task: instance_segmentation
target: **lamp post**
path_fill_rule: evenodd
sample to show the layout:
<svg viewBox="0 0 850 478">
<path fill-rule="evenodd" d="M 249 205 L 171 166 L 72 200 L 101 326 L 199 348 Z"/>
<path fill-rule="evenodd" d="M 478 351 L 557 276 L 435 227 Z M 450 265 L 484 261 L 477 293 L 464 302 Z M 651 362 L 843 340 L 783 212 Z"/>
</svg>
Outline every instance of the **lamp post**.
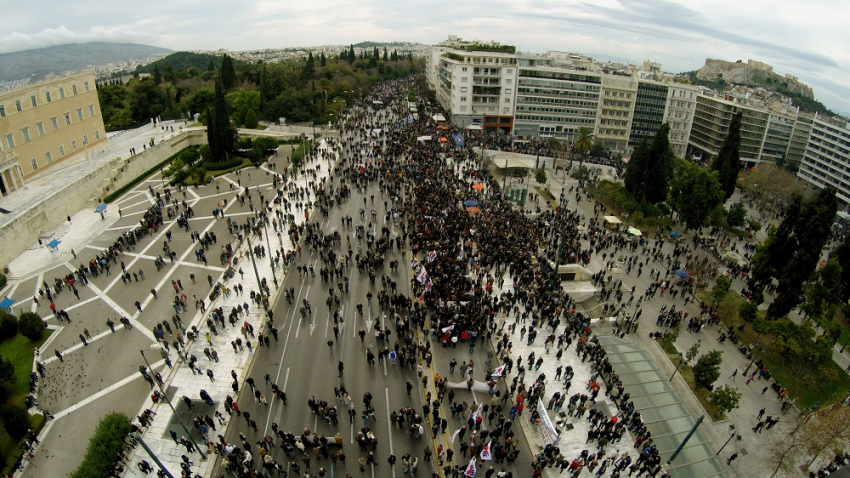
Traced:
<svg viewBox="0 0 850 478">
<path fill-rule="evenodd" d="M 850 336 L 848 336 L 847 341 L 846 339 L 845 343 L 840 350 L 840 353 L 843 353 L 846 347 L 850 341 Z"/>
<path fill-rule="evenodd" d="M 721 448 L 717 451 L 716 455 L 717 457 L 720 453 L 726 446 L 736 435 L 735 426 L 734 424 L 730 424 L 729 427 L 730 433 L 729 437 Z M 741 435 L 737 435 L 737 440 L 741 441 Z"/>
<path fill-rule="evenodd" d="M 677 365 L 673 373 L 670 378 L 670 381 L 672 381 L 679 369 L 682 364 L 687 364 L 688 361 L 682 357 L 682 353 L 681 352 L 678 354 L 680 358 L 680 362 Z"/>
<path fill-rule="evenodd" d="M 758 356 L 759 352 L 761 352 L 761 342 L 757 340 L 756 345 L 756 349 L 754 353 L 751 361 L 748 365 L 743 375 L 747 376 L 750 369 L 753 364 Z"/>
<path fill-rule="evenodd" d="M 153 460 L 163 473 L 169 478 L 173 478 L 173 476 L 165 466 L 161 462 L 159 459 L 147 445 L 144 441 L 140 435 L 134 438 L 136 438 L 152 460 Z"/>
<path fill-rule="evenodd" d="M 187 437 L 198 451 L 202 460 L 206 460 L 206 456 L 194 440 L 182 420 L 178 420 Z M 157 385 L 163 396 L 163 400 L 168 404 L 175 416 L 177 415 L 176 410 L 167 395 L 161 384 L 158 380 L 153 380 Z M 139 350 L 147 367 L 152 370 L 152 369 L 145 355 L 144 350 Z M 152 348 L 160 346 L 157 344 L 153 344 Z"/>
<path fill-rule="evenodd" d="M 695 432 L 704 419 L 705 415 L 702 415 L 697 421 L 678 447 L 668 460 L 667 459 L 666 465 L 670 465 L 680 452 L 691 437 Z"/>
</svg>

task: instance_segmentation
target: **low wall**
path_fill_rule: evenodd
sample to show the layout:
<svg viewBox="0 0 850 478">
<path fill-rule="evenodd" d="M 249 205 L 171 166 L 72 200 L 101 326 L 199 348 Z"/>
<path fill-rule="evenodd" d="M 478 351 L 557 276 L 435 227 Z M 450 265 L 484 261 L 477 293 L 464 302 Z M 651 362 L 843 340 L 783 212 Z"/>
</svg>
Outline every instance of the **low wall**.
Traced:
<svg viewBox="0 0 850 478">
<path fill-rule="evenodd" d="M 70 184 L 61 185 L 41 202 L 0 228 L 0 263 L 3 267 L 37 241 L 41 231 L 52 231 L 67 220 L 67 216 L 72 215 L 87 207 L 94 208 L 100 198 L 113 191 L 126 184 L 186 146 L 204 144 L 207 136 L 202 129 L 181 132 L 130 158 L 113 158 L 80 180 Z"/>
</svg>

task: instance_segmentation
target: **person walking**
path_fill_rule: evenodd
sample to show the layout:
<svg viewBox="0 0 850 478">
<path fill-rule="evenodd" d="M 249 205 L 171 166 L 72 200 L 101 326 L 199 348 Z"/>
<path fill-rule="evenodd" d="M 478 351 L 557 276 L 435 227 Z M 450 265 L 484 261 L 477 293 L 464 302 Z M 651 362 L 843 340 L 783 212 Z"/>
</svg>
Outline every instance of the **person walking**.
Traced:
<svg viewBox="0 0 850 478">
<path fill-rule="evenodd" d="M 727 459 L 727 465 L 731 465 L 731 462 L 738 458 L 738 452 L 734 453 Z"/>
</svg>

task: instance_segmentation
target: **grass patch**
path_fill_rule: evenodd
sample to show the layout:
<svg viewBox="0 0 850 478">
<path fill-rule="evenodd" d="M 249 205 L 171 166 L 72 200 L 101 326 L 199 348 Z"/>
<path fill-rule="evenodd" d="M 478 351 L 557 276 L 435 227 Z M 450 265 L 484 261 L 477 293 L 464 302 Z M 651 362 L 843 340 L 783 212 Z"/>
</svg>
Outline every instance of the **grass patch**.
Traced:
<svg viewBox="0 0 850 478">
<path fill-rule="evenodd" d="M 711 419 L 716 422 L 725 419 L 726 417 L 722 410 L 717 407 L 709 401 L 709 391 L 703 388 L 698 388 L 695 383 L 693 370 L 690 366 L 682 364 L 678 369 L 677 373 L 681 375 L 704 409 Z M 675 366 L 683 359 L 674 345 L 668 341 L 660 340 L 657 342 L 664 351 L 671 363 Z"/>
<path fill-rule="evenodd" d="M 13 438 L 8 435 L 4 430 L 0 429 L 0 450 L 5 458 L 2 470 L 3 476 L 11 476 L 17 462 L 18 458 L 22 456 L 24 449 L 23 443 L 26 438 L 20 440 L 16 443 Z M 29 420 L 30 426 L 37 435 L 44 426 L 46 422 L 45 416 L 38 414 L 29 416 Z"/>
<path fill-rule="evenodd" d="M 746 323 L 735 313 L 731 318 L 721 316 L 721 323 L 727 328 L 732 327 L 741 344 L 747 345 L 760 341 L 768 350 L 757 355 L 771 372 L 773 379 L 786 389 L 788 394 L 801 409 L 816 409 L 843 399 L 850 388 L 850 376 L 831 359 L 819 364 L 813 364 L 783 351 L 772 335 L 759 335 L 751 324 L 747 324 L 739 332 L 738 327 Z M 711 292 L 707 290 L 697 292 L 697 297 L 709 304 L 712 304 Z M 745 299 L 735 292 L 729 292 L 726 297 L 731 298 L 733 302 L 739 305 L 744 303 Z M 735 351 L 734 360 L 743 361 L 747 358 Z M 778 321 L 779 325 L 790 320 L 785 318 Z M 764 318 L 764 311 L 759 311 L 759 318 Z M 727 361 L 733 359 L 726 356 Z"/>
<path fill-rule="evenodd" d="M 204 180 L 202 184 L 206 184 L 212 177 L 214 175 L 218 178 L 225 174 L 250 166 L 253 166 L 253 164 L 248 158 L 244 158 L 241 164 L 234 166 L 230 168 L 218 171 L 207 171 L 205 175 Z M 185 183 L 188 185 L 195 185 L 195 180 L 194 176 L 189 176 L 191 177 L 186 178 Z"/>
<path fill-rule="evenodd" d="M 29 376 L 32 370 L 33 360 L 33 352 L 36 347 L 40 347 L 49 337 L 53 330 L 46 329 L 41 340 L 34 342 L 21 334 L 0 343 L 0 354 L 9 360 L 14 364 L 16 381 L 15 386 L 11 391 L 9 402 L 17 405 L 24 406 L 24 402 L 29 390 Z"/>
<path fill-rule="evenodd" d="M 551 208 L 558 208 L 558 202 L 552 194 L 547 188 L 538 186 L 534 186 L 534 188 L 540 196 L 544 198 L 549 204 Z"/>
</svg>

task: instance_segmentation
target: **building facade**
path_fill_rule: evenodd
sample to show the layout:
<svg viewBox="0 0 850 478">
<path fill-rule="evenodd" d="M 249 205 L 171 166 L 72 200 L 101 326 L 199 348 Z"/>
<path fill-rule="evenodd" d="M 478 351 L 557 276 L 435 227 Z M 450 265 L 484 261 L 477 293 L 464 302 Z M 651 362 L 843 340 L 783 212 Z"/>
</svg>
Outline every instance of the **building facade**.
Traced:
<svg viewBox="0 0 850 478">
<path fill-rule="evenodd" d="M 803 160 L 811 131 L 814 115 L 799 113 L 796 118 L 786 153 L 786 163 L 790 166 L 799 168 Z"/>
<path fill-rule="evenodd" d="M 836 188 L 839 205 L 839 210 L 847 211 L 850 204 L 850 129 L 845 121 L 835 120 L 828 120 L 815 116 L 812 121 L 811 130 L 802 162 L 797 176 L 809 186 L 817 190 L 827 187 Z"/>
<path fill-rule="evenodd" d="M 89 148 L 98 148 L 107 141 L 96 90 L 94 72 L 88 71 L 77 74 L 40 82 L 26 87 L 0 93 L 0 151 L 7 153 L 3 157 L 4 171 L 16 170 L 24 180 L 60 162 L 89 153 Z M 4 194 L 9 192 L 13 182 L 6 183 L 8 172 L 2 175 Z M 16 167 L 6 167 L 13 155 L 17 163 Z"/>
<path fill-rule="evenodd" d="M 741 162 L 754 164 L 759 162 L 769 121 L 769 113 L 765 110 L 748 106 L 737 102 L 725 96 L 717 96 L 703 93 L 697 96 L 693 122 L 689 139 L 689 151 L 694 155 L 708 161 L 716 157 L 728 133 L 732 119 L 738 112 L 742 112 L 741 130 L 741 142 L 739 150 Z"/>
<path fill-rule="evenodd" d="M 639 80 L 634 108 L 634 113 L 628 142 L 629 148 L 634 148 L 643 140 L 651 141 L 664 121 L 669 91 L 668 85 L 656 81 Z"/>
<path fill-rule="evenodd" d="M 626 151 L 629 141 L 638 85 L 637 78 L 631 74 L 616 72 L 611 74 L 605 74 L 602 79 L 600 99 L 600 104 L 597 114 L 597 123 L 594 133 L 596 140 L 601 142 L 606 149 L 618 151 Z"/>
</svg>

